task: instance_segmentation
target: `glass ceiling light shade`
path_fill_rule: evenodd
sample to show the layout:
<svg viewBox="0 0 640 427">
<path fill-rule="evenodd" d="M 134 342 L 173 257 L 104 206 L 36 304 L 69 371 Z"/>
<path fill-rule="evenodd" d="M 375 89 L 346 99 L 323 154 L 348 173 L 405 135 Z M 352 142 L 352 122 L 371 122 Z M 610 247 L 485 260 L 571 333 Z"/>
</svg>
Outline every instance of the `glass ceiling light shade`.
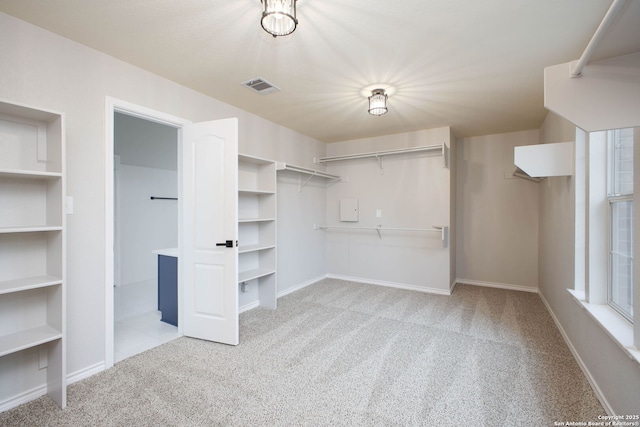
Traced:
<svg viewBox="0 0 640 427">
<path fill-rule="evenodd" d="M 298 23 L 296 16 L 296 0 L 261 0 L 263 7 L 261 22 L 263 29 L 274 37 L 281 36 L 285 36 L 290 34 L 295 30 Z"/>
<path fill-rule="evenodd" d="M 368 112 L 372 115 L 376 116 L 380 116 L 388 112 L 386 104 L 388 96 L 385 93 L 384 89 L 374 89 L 371 96 L 368 97 L 369 103 L 369 107 Z"/>
</svg>

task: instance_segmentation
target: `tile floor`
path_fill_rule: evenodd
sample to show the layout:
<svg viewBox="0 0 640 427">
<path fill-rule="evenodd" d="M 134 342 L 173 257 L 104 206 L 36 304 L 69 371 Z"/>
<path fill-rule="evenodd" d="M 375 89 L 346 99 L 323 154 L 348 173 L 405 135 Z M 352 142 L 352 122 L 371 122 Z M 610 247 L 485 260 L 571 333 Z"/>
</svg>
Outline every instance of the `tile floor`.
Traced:
<svg viewBox="0 0 640 427">
<path fill-rule="evenodd" d="M 157 288 L 154 280 L 117 287 L 114 290 L 114 345 L 115 349 L 114 358 L 116 363 L 134 355 L 168 342 L 178 337 L 178 331 L 176 327 L 161 321 L 161 315 L 157 308 Z"/>
</svg>

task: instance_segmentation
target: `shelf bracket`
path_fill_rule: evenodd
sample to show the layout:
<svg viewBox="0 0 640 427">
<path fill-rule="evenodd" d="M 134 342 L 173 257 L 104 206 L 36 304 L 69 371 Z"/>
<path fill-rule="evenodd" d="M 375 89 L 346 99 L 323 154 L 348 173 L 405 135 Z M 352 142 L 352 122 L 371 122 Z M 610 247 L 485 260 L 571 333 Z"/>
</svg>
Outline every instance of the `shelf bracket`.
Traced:
<svg viewBox="0 0 640 427">
<path fill-rule="evenodd" d="M 247 292 L 246 287 L 247 283 L 246 281 L 241 283 L 241 292 L 245 293 Z"/>
<path fill-rule="evenodd" d="M 383 175 L 384 175 L 384 167 L 383 162 L 384 158 L 378 155 L 375 156 L 378 162 L 378 165 L 380 169 L 380 174 Z"/>
<path fill-rule="evenodd" d="M 313 173 L 308 177 L 304 183 L 303 185 L 302 182 L 302 175 L 299 176 L 299 185 L 298 192 L 300 192 L 302 191 L 302 187 L 303 189 L 315 175 L 316 177 L 316 173 Z"/>
</svg>

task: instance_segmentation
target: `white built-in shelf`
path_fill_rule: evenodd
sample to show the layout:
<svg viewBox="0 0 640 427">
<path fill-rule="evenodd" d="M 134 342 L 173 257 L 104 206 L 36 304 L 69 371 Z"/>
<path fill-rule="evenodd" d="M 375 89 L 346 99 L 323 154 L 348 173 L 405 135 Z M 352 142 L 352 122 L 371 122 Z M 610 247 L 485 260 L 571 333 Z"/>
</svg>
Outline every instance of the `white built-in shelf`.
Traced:
<svg viewBox="0 0 640 427">
<path fill-rule="evenodd" d="M 239 188 L 238 193 L 242 195 L 258 195 L 256 196 L 263 195 L 271 195 L 275 194 L 275 191 L 260 190 L 252 189 L 240 189 Z"/>
<path fill-rule="evenodd" d="M 57 172 L 35 171 L 26 170 L 4 169 L 0 169 L 0 176 L 7 177 L 25 178 L 42 179 L 54 179 L 61 178 L 62 174 Z"/>
<path fill-rule="evenodd" d="M 62 338 L 62 333 L 48 325 L 43 325 L 38 327 L 29 329 L 14 333 L 2 336 L 0 336 L 0 357 L 40 345 Z"/>
<path fill-rule="evenodd" d="M 271 217 L 272 218 L 242 218 L 238 219 L 238 222 L 241 223 L 260 222 L 264 222 L 275 221 L 275 218 Z"/>
<path fill-rule="evenodd" d="M 271 249 L 275 248 L 275 245 L 271 244 L 253 244 L 255 245 L 239 246 L 238 249 L 238 253 L 247 253 L 254 252 Z"/>
<path fill-rule="evenodd" d="M 47 275 L 39 276 L 17 279 L 0 281 L 0 294 L 5 294 L 24 291 L 34 289 L 42 288 L 50 286 L 54 286 L 62 284 L 62 279 L 57 277 Z"/>
<path fill-rule="evenodd" d="M 240 272 L 238 276 L 238 283 L 246 282 L 252 280 L 261 278 L 275 273 L 275 268 L 259 268 L 241 272 Z"/>
<path fill-rule="evenodd" d="M 3 204 L 0 210 L 0 322 L 3 330 L 0 340 L 0 357 L 16 353 L 15 357 L 3 358 L 0 364 L 0 377 L 15 379 L 3 383 L 1 388 L 5 396 L 34 396 L 33 390 L 44 390 L 63 409 L 66 404 L 66 331 L 65 236 L 66 218 L 64 210 L 65 200 L 65 143 L 63 114 L 45 111 L 0 100 L 0 133 L 3 137 L 0 158 L 0 198 Z M 46 355 L 47 364 L 38 363 Z M 40 384 L 32 383 L 39 378 Z"/>
<path fill-rule="evenodd" d="M 0 234 L 19 233 L 46 232 L 51 231 L 60 231 L 63 229 L 62 226 L 48 226 L 31 226 L 9 227 L 0 227 Z"/>
<path fill-rule="evenodd" d="M 238 259 L 238 282 L 242 293 L 251 291 L 255 295 L 257 290 L 258 301 L 261 306 L 275 309 L 277 304 L 276 264 L 276 225 L 277 211 L 276 193 L 277 189 L 276 168 L 276 163 L 270 160 L 241 154 L 238 157 L 238 232 L 239 236 Z"/>
</svg>

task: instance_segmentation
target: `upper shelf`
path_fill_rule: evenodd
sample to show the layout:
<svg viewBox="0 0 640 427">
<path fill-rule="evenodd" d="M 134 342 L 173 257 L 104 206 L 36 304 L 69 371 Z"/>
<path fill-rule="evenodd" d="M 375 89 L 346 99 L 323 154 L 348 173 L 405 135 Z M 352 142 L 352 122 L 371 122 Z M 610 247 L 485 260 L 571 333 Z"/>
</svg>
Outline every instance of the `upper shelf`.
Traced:
<svg viewBox="0 0 640 427">
<path fill-rule="evenodd" d="M 449 148 L 445 143 L 432 145 L 399 149 L 378 151 L 336 156 L 323 157 L 315 159 L 315 163 L 323 163 L 348 160 L 367 158 L 375 158 L 378 160 L 380 168 L 382 169 L 382 158 L 386 156 L 417 153 L 426 153 L 430 152 L 442 155 L 444 158 L 444 166 L 449 169 Z"/>
<path fill-rule="evenodd" d="M 559 143 L 539 144 L 515 147 L 514 152 L 514 164 L 529 176 L 535 178 L 558 176 L 569 176 L 573 175 L 573 142 L 563 142 Z"/>
<path fill-rule="evenodd" d="M 296 172 L 303 174 L 325 178 L 329 179 L 340 180 L 340 176 L 335 175 L 331 174 L 325 172 L 293 165 L 282 162 L 276 162 L 276 170 L 288 170 Z"/>
</svg>

